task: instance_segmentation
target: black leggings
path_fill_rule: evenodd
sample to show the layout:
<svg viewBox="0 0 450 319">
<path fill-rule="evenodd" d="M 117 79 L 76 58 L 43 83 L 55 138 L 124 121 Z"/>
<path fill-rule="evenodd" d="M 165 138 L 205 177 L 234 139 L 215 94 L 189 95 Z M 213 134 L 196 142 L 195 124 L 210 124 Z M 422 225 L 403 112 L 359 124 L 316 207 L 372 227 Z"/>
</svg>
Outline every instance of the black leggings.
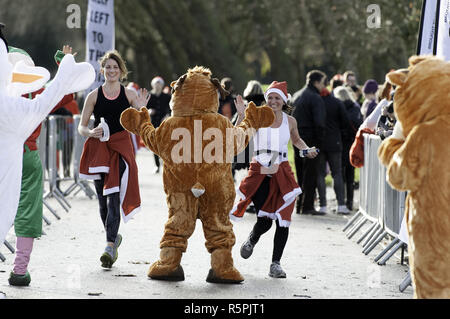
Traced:
<svg viewBox="0 0 450 319">
<path fill-rule="evenodd" d="M 100 215 L 106 232 L 106 236 L 107 242 L 115 242 L 118 232 L 120 224 L 120 195 L 118 192 L 105 196 L 103 194 L 104 182 L 105 178 L 105 174 L 100 174 L 102 179 L 94 181 L 96 191 L 98 198 Z M 119 183 L 121 179 L 126 167 L 124 161 L 120 157 L 119 164 L 119 172 L 120 174 Z"/>
<path fill-rule="evenodd" d="M 280 227 L 278 220 L 276 220 L 276 230 L 274 238 L 274 245 L 272 257 L 272 262 L 277 261 L 279 262 L 282 256 L 285 246 L 287 242 L 289 231 L 289 227 Z M 262 183 L 255 194 L 252 199 L 254 205 L 257 213 L 261 209 L 269 193 L 270 183 L 271 177 L 266 176 Z M 257 217 L 257 221 L 253 228 L 250 239 L 253 244 L 257 243 L 261 235 L 265 233 L 271 228 L 273 220 L 269 218 L 265 217 Z"/>
</svg>

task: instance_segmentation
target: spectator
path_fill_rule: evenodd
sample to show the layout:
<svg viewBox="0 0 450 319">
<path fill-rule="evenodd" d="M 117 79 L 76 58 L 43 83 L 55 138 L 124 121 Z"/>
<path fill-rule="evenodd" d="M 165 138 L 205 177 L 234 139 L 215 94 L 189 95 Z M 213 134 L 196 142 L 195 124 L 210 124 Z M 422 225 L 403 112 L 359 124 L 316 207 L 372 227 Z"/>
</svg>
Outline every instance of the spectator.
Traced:
<svg viewBox="0 0 450 319">
<path fill-rule="evenodd" d="M 325 105 L 326 115 L 326 129 L 325 138 L 320 151 L 319 156 L 318 190 L 320 202 L 320 207 L 319 212 L 323 213 L 327 213 L 326 187 L 325 183 L 326 171 L 326 164 L 329 164 L 333 181 L 333 186 L 338 204 L 337 211 L 338 214 L 348 214 L 349 212 L 345 204 L 345 194 L 342 173 L 342 139 L 341 132 L 348 129 L 349 125 L 349 120 L 344 106 L 342 102 L 331 95 L 328 89 L 324 88 L 321 93 Z"/>
<path fill-rule="evenodd" d="M 335 97 L 343 102 L 350 122 L 346 130 L 343 131 L 342 138 L 342 174 L 345 187 L 346 206 L 351 211 L 353 208 L 353 197 L 355 185 L 355 168 L 351 165 L 349 157 L 349 152 L 352 144 L 355 139 L 358 130 L 363 121 L 359 105 L 352 99 L 352 95 L 348 88 L 342 86 L 335 89 L 334 92 Z"/>
<path fill-rule="evenodd" d="M 165 83 L 162 77 L 157 76 L 151 80 L 151 95 L 147 105 L 150 113 L 152 125 L 156 128 L 158 128 L 164 119 L 170 115 L 171 111 L 169 106 L 171 97 L 167 94 L 162 92 L 164 87 Z M 154 158 L 156 167 L 154 171 L 155 174 L 159 173 L 160 169 L 160 160 L 158 155 L 154 154 Z"/>
<path fill-rule="evenodd" d="M 231 78 L 227 77 L 221 80 L 221 84 L 230 94 L 226 97 L 220 99 L 220 103 L 218 113 L 223 115 L 232 120 L 233 116 L 236 112 L 235 100 L 236 96 Z"/>
<path fill-rule="evenodd" d="M 325 106 L 320 93 L 325 87 L 327 77 L 325 73 L 317 70 L 313 70 L 308 73 L 306 79 L 306 86 L 294 94 L 292 99 L 294 108 L 293 116 L 297 121 L 298 131 L 301 138 L 307 145 L 313 145 L 321 149 L 324 141 L 326 122 Z M 317 157 L 313 159 L 305 158 L 300 158 L 299 151 L 294 145 L 294 155 L 297 179 L 298 183 L 304 192 L 299 196 L 296 206 L 296 213 L 319 215 L 324 215 L 314 209 L 314 204 L 315 190 L 317 185 L 318 167 L 319 162 Z"/>
<path fill-rule="evenodd" d="M 334 96 L 333 90 L 337 87 L 342 86 L 344 83 L 344 79 L 342 75 L 340 74 L 335 74 L 330 82 L 331 90 L 332 92 L 330 93 Z"/>
<path fill-rule="evenodd" d="M 377 105 L 377 98 L 378 84 L 375 80 L 371 79 L 366 81 L 363 87 L 363 92 L 365 100 L 364 101 L 361 107 L 361 112 L 363 116 L 363 119 L 366 119 L 373 111 Z"/>
<path fill-rule="evenodd" d="M 363 96 L 360 86 L 358 85 L 355 73 L 352 71 L 346 71 L 344 74 L 344 86 L 348 87 L 352 90 L 354 97 L 355 101 L 360 105 L 362 105 L 364 97 Z"/>
<path fill-rule="evenodd" d="M 394 112 L 393 102 L 394 96 L 395 91 L 392 91 L 392 85 L 387 81 L 384 85 L 380 98 L 382 98 L 390 102 L 382 104 L 381 109 L 381 114 L 379 117 L 375 133 L 380 136 L 382 140 L 392 135 L 394 126 L 396 122 L 396 118 Z"/>
</svg>

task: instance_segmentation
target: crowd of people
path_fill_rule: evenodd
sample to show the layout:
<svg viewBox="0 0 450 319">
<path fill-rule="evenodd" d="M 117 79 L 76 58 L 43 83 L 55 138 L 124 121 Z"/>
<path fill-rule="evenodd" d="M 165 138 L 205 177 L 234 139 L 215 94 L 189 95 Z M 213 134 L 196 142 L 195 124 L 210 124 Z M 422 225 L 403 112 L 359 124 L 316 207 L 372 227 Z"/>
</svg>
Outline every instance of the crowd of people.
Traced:
<svg viewBox="0 0 450 319">
<path fill-rule="evenodd" d="M 276 228 L 270 276 L 285 279 L 286 275 L 281 267 L 280 260 L 287 241 L 291 215 L 295 209 L 297 214 L 323 215 L 328 213 L 325 178 L 330 170 L 337 202 L 336 213 L 349 214 L 353 209 L 353 196 L 355 185 L 355 167 L 350 164 L 349 152 L 359 129 L 363 127 L 371 129 L 383 138 L 389 136 L 395 122 L 393 114 L 390 90 L 384 87 L 382 95 L 375 79 L 368 80 L 361 88 L 357 83 L 355 74 L 350 71 L 333 76 L 330 82 L 326 73 L 313 69 L 306 75 L 306 85 L 291 96 L 288 92 L 287 83 L 274 81 L 265 92 L 261 83 L 256 80 L 249 81 L 242 95 L 236 94 L 231 77 L 223 78 L 220 85 L 231 94 L 220 100 L 218 112 L 237 125 L 243 120 L 245 108 L 251 101 L 257 106 L 268 105 L 274 111 L 275 121 L 271 127 L 259 130 L 244 151 L 235 157 L 232 167 L 233 177 L 236 170 L 246 169 L 249 173 L 240 184 L 241 194 L 245 192 L 248 196 L 243 211 L 257 213 L 257 220 L 248 238 L 241 246 L 241 257 L 249 258 L 261 235 L 268 231 L 275 219 Z M 147 107 L 152 124 L 156 128 L 171 115 L 171 90 L 162 77 L 156 75 L 150 83 L 151 90 L 141 89 L 138 84 L 130 81 L 126 87 L 122 84 L 128 73 L 125 62 L 117 51 L 110 51 L 100 60 L 101 71 L 105 78 L 104 84 L 90 93 L 84 101 L 79 129 L 80 134 L 89 138 L 85 145 L 80 164 L 80 176 L 94 180 L 101 220 L 106 232 L 106 247 L 100 258 L 102 267 L 111 268 L 118 257 L 118 249 L 122 241 L 119 229 L 121 217 L 128 219 L 140 209 L 140 199 L 137 169 L 135 158 L 136 152 L 143 145 L 137 136 L 128 137 L 128 133 L 120 124 L 120 114 L 130 106 L 138 109 L 143 106 Z M 32 233 L 21 233 L 20 228 L 24 214 L 18 213 L 16 219 L 16 230 L 18 235 L 16 265 L 10 279 L 11 285 L 28 285 L 30 278 L 27 268 L 32 248 L 33 238 L 40 237 L 40 230 Z M 29 208 L 20 206 L 20 210 L 34 210 L 27 218 L 35 221 L 36 229 L 42 229 L 42 201 L 23 199 L 24 203 L 33 201 Z M 294 164 L 292 168 L 288 161 L 288 146 L 290 142 L 294 151 Z M 155 175 L 160 172 L 160 158 L 154 153 Z M 34 180 L 39 182 L 29 187 L 42 188 L 42 176 L 37 176 Z M 94 128 L 88 128 L 88 122 L 92 114 L 95 118 Z M 62 55 L 71 53 L 72 49 L 66 46 Z M 23 152 L 32 150 L 27 142 Z M 99 141 L 108 141 L 107 149 Z M 67 105 L 74 99 L 71 94 L 72 100 L 60 102 Z M 69 114 L 77 114 L 77 109 Z"/>
</svg>

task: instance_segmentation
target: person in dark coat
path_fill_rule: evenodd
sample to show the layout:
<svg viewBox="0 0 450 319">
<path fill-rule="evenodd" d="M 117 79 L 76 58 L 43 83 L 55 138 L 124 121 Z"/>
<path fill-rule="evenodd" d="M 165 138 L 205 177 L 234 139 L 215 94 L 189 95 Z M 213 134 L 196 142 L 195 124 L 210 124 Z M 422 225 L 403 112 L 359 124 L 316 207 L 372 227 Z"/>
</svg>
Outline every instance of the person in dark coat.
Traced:
<svg viewBox="0 0 450 319">
<path fill-rule="evenodd" d="M 169 104 L 171 99 L 170 95 L 162 92 L 164 85 L 164 80 L 158 76 L 152 79 L 151 85 L 152 87 L 150 99 L 147 105 L 147 110 L 149 108 L 152 125 L 156 128 L 158 128 L 164 119 L 169 116 L 171 112 Z M 160 169 L 160 160 L 158 155 L 154 154 L 155 163 L 156 167 L 154 173 L 159 173 Z"/>
<path fill-rule="evenodd" d="M 348 88 L 342 86 L 336 88 L 333 92 L 336 98 L 342 101 L 348 116 L 350 123 L 346 130 L 343 131 L 342 138 L 343 149 L 342 154 L 342 172 L 346 193 L 346 205 L 350 212 L 353 208 L 353 199 L 355 179 L 355 168 L 351 165 L 349 155 L 350 149 L 359 128 L 363 122 L 362 114 L 358 105 L 352 98 L 351 92 L 349 92 Z"/>
<path fill-rule="evenodd" d="M 348 117 L 342 102 L 331 95 L 327 88 L 324 88 L 321 93 L 325 105 L 326 115 L 326 129 L 325 138 L 320 151 L 319 156 L 318 190 L 320 202 L 320 207 L 319 211 L 323 213 L 327 213 L 326 189 L 325 178 L 327 174 L 327 162 L 329 165 L 333 181 L 333 186 L 338 204 L 337 211 L 338 214 L 349 214 L 350 212 L 345 204 L 345 193 L 342 172 L 342 153 L 343 149 L 341 132 L 350 126 Z"/>
<path fill-rule="evenodd" d="M 325 104 L 320 95 L 321 90 L 325 87 L 327 77 L 326 74 L 318 70 L 313 70 L 308 73 L 306 79 L 307 85 L 293 95 L 292 99 L 294 108 L 293 113 L 293 117 L 297 120 L 299 135 L 304 140 L 307 145 L 315 145 L 320 151 L 324 141 L 326 122 Z M 300 157 L 299 150 L 294 147 L 294 155 L 297 179 L 298 183 L 301 187 L 303 192 L 298 198 L 296 206 L 296 213 L 319 215 L 324 215 L 314 209 L 314 204 L 315 190 L 317 185 L 318 167 L 319 162 L 318 157 L 310 159 Z"/>
<path fill-rule="evenodd" d="M 230 119 L 230 122 L 235 114 L 236 114 L 237 110 L 235 104 L 235 100 L 236 96 L 235 91 L 233 84 L 232 79 L 228 77 L 221 79 L 221 84 L 225 89 L 225 90 L 229 92 L 230 94 L 223 98 L 220 98 L 219 103 L 219 108 L 218 113 L 223 115 Z"/>
</svg>

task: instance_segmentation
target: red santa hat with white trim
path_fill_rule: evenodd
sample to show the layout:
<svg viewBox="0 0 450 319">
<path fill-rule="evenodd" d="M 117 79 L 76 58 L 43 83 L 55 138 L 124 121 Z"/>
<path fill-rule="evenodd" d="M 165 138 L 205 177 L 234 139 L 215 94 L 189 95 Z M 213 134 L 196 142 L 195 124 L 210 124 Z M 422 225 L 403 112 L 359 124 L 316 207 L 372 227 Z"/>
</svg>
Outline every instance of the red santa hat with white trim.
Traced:
<svg viewBox="0 0 450 319">
<path fill-rule="evenodd" d="M 285 81 L 282 82 L 274 81 L 270 84 L 264 95 L 267 102 L 268 96 L 271 93 L 277 93 L 282 98 L 285 103 L 291 98 L 291 96 L 287 91 L 287 82 Z"/>
</svg>

